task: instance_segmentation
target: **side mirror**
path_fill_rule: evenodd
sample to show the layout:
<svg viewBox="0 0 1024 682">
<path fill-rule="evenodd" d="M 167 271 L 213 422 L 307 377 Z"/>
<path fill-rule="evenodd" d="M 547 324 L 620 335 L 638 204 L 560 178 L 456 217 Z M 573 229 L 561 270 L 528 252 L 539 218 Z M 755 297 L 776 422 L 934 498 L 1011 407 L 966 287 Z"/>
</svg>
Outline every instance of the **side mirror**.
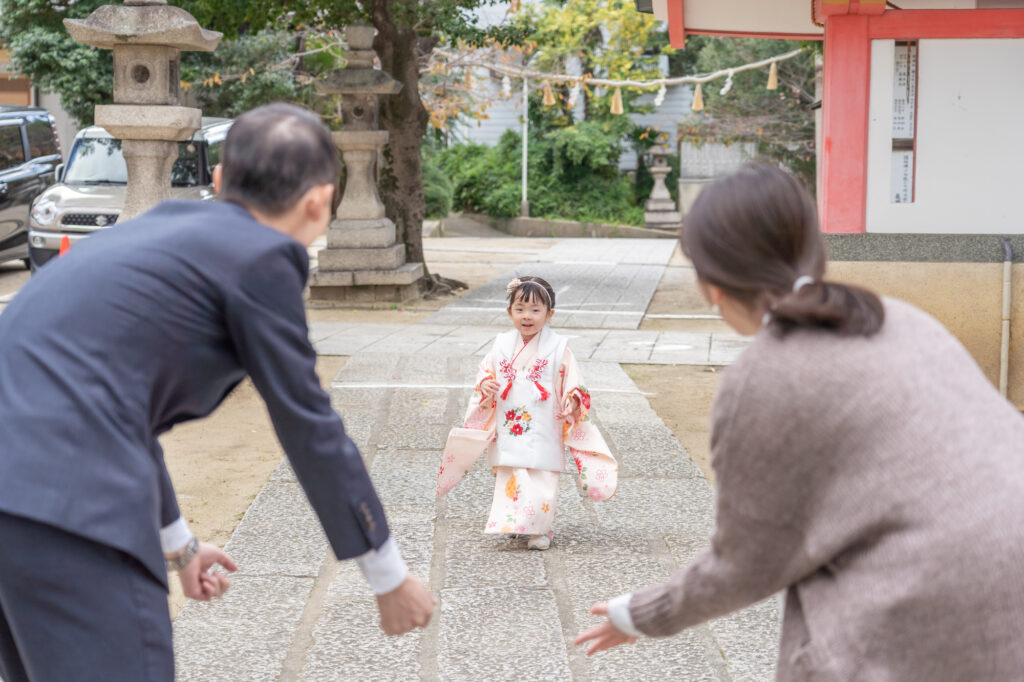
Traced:
<svg viewBox="0 0 1024 682">
<path fill-rule="evenodd" d="M 65 166 L 62 162 L 55 167 L 54 174 L 54 182 L 61 183 L 64 174 Z"/>
</svg>

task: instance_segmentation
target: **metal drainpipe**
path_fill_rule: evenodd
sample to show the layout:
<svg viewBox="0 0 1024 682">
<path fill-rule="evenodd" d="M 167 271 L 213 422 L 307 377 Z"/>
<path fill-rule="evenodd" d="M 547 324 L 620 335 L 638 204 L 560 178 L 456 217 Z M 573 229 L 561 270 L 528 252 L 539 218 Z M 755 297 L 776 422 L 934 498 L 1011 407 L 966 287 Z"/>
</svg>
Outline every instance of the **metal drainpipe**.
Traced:
<svg viewBox="0 0 1024 682">
<path fill-rule="evenodd" d="M 1012 284 L 1012 266 L 1013 256 L 1009 239 L 1003 237 L 1004 256 L 1002 306 L 1002 318 L 999 389 L 1002 396 L 1006 398 L 1008 383 L 1009 346 L 1010 336 Z"/>
</svg>

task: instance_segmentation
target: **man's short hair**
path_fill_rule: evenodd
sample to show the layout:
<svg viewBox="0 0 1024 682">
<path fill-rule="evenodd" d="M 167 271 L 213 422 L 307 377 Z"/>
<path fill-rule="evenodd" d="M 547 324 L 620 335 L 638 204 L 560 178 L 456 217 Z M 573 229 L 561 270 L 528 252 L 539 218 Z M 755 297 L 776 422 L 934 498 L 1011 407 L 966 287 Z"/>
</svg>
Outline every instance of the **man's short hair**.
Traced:
<svg viewBox="0 0 1024 682">
<path fill-rule="evenodd" d="M 221 154 L 221 198 L 270 215 L 279 215 L 292 208 L 311 187 L 323 184 L 337 185 L 340 173 L 338 151 L 327 129 L 316 114 L 291 104 L 277 103 L 258 107 L 239 116 L 228 131 Z"/>
</svg>

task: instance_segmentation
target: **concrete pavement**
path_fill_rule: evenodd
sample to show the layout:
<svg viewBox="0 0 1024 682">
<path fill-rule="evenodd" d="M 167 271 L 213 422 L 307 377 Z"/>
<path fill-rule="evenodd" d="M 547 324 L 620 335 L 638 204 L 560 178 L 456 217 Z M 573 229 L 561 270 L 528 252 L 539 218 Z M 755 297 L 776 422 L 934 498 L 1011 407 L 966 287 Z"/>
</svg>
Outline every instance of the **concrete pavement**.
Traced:
<svg viewBox="0 0 1024 682">
<path fill-rule="evenodd" d="M 174 624 L 180 680 L 707 680 L 716 682 L 772 679 L 778 639 L 778 612 L 774 599 L 667 639 L 643 641 L 589 658 L 570 644 L 580 631 L 599 621 L 588 613 L 591 603 L 667 578 L 706 545 L 713 525 L 713 490 L 619 363 L 729 364 L 746 342 L 730 334 L 621 329 L 619 309 L 641 319 L 670 253 L 655 240 L 565 240 L 570 245 L 533 250 L 485 285 L 417 324 L 313 323 L 310 336 L 320 354 L 352 355 L 331 386 L 332 401 L 361 450 L 387 512 L 391 530 L 412 571 L 426 581 L 441 603 L 428 629 L 389 639 L 378 631 L 375 601 L 354 563 L 334 560 L 312 511 L 286 463 L 282 463 L 254 501 L 226 548 L 242 567 L 228 596 L 214 603 L 185 605 Z M 613 501 L 598 504 L 578 494 L 573 472 L 562 476 L 553 545 L 547 552 L 529 552 L 524 541 L 482 533 L 494 481 L 482 460 L 446 498 L 434 499 L 437 466 L 448 429 L 460 422 L 478 359 L 503 326 L 490 326 L 504 315 L 500 295 L 511 271 L 542 275 L 549 265 L 557 284 L 577 286 L 576 294 L 559 291 L 559 307 L 572 302 L 572 315 L 601 300 L 603 313 L 576 317 L 591 328 L 563 325 L 594 396 L 594 417 L 620 462 L 620 488 Z M 565 250 L 589 254 L 573 277 L 566 276 Z M 628 270 L 638 286 L 616 294 Z"/>
<path fill-rule="evenodd" d="M 774 600 L 665 640 L 649 640 L 590 658 L 570 644 L 574 636 L 598 620 L 587 613 L 592 602 L 665 579 L 705 545 L 713 524 L 713 490 L 633 383 L 615 362 L 583 362 L 583 371 L 594 394 L 595 418 L 620 462 L 620 490 L 612 502 L 595 503 L 578 495 L 572 472 L 562 477 L 553 546 L 546 552 L 529 552 L 523 541 L 482 534 L 494 479 L 482 460 L 445 499 L 433 498 L 439 449 L 450 426 L 459 422 L 470 390 L 462 385 L 474 371 L 476 358 L 413 356 L 379 353 L 353 356 L 332 386 L 332 398 L 367 461 L 397 541 L 412 571 L 428 582 L 441 602 L 439 612 L 426 630 L 390 640 L 377 630 L 375 602 L 355 564 L 333 560 L 318 524 L 290 470 L 284 462 L 253 503 L 226 548 L 242 566 L 227 597 L 209 604 L 189 603 L 174 622 L 180 680 L 768 680 L 773 675 L 779 617 Z M 382 377 L 392 379 L 389 387 L 378 386 Z"/>
</svg>

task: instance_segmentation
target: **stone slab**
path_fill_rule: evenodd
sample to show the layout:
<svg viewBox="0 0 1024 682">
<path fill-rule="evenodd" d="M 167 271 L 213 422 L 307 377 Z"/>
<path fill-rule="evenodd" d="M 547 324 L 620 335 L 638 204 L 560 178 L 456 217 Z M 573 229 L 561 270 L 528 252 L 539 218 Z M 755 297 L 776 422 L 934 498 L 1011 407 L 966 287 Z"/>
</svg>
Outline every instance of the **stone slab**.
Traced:
<svg viewBox="0 0 1024 682">
<path fill-rule="evenodd" d="M 299 484 L 287 481 L 274 481 L 266 484 L 257 496 L 236 529 L 225 549 L 235 560 L 239 567 L 239 575 L 271 575 L 282 574 L 315 577 L 328 553 L 328 545 L 319 522 Z"/>
<path fill-rule="evenodd" d="M 697 479 L 626 478 L 621 480 L 615 498 L 595 506 L 601 527 L 611 530 L 662 533 L 685 533 L 698 537 L 710 538 L 713 528 L 713 494 L 705 480 Z"/>
<path fill-rule="evenodd" d="M 396 243 L 396 229 L 394 223 L 386 218 L 378 220 L 350 220 L 340 219 L 332 222 L 327 232 L 327 247 L 332 249 L 345 248 L 377 248 L 390 247 Z"/>
<path fill-rule="evenodd" d="M 484 680 L 493 681 L 552 680 L 573 680 L 554 593 L 548 589 L 526 589 L 515 587 L 498 588 L 454 588 L 441 590 L 439 649 L 437 659 L 439 679 L 446 681 Z"/>
<path fill-rule="evenodd" d="M 369 682 L 390 682 L 398 680 L 420 680 L 419 652 L 423 635 L 420 630 L 397 637 L 387 637 L 376 625 L 379 619 L 376 601 L 371 595 L 329 601 L 324 607 L 313 633 L 314 642 L 307 655 L 297 679 L 307 682 L 338 682 L 342 680 L 357 680 Z"/>
<path fill-rule="evenodd" d="M 778 598 L 772 597 L 752 606 L 708 623 L 709 628 L 723 654 L 731 679 L 737 682 L 755 682 L 774 678 L 778 655 L 781 617 Z"/>
<path fill-rule="evenodd" d="M 642 639 L 632 646 L 621 646 L 586 659 L 591 680 L 703 680 L 718 682 L 719 678 L 710 663 L 707 648 L 695 628 L 664 639 Z M 589 609 L 593 604 L 643 586 L 656 584 L 666 580 L 670 573 L 663 568 L 656 559 L 646 554 L 617 553 L 613 554 L 562 555 L 576 629 L 581 632 L 599 623 L 601 619 L 590 614 Z"/>
<path fill-rule="evenodd" d="M 424 267 L 422 263 L 404 263 L 396 269 L 386 270 L 358 270 L 353 273 L 354 285 L 410 285 L 422 278 L 424 274 Z"/>
<path fill-rule="evenodd" d="M 405 263 L 405 244 L 395 244 L 389 247 L 377 248 L 359 248 L 333 249 L 329 247 L 321 250 L 318 256 L 318 272 L 370 270 L 395 270 Z"/>
<path fill-rule="evenodd" d="M 711 346 L 709 354 L 709 363 L 717 365 L 727 365 L 733 363 L 752 341 L 752 337 L 745 337 L 734 334 L 717 333 L 712 335 L 711 340 Z"/>
<path fill-rule="evenodd" d="M 232 587 L 223 598 L 209 602 L 187 602 L 174 622 L 174 644 L 176 663 L 176 680 L 202 682 L 234 682 L 241 680 L 256 682 L 271 682 L 278 679 L 292 639 L 314 582 L 312 578 L 284 576 L 238 576 L 232 579 Z"/>
<path fill-rule="evenodd" d="M 353 273 L 349 271 L 329 271 L 320 269 L 319 264 L 317 270 L 311 273 L 310 280 L 310 287 L 339 287 L 352 286 L 354 283 Z"/>
<path fill-rule="evenodd" d="M 548 583 L 543 554 L 526 548 L 526 538 L 513 538 L 509 535 L 483 533 L 486 517 L 475 521 L 449 521 L 448 526 L 448 539 L 445 557 L 445 588 L 470 588 L 493 587 L 503 588 L 511 585 L 528 588 L 545 588 Z"/>
</svg>

